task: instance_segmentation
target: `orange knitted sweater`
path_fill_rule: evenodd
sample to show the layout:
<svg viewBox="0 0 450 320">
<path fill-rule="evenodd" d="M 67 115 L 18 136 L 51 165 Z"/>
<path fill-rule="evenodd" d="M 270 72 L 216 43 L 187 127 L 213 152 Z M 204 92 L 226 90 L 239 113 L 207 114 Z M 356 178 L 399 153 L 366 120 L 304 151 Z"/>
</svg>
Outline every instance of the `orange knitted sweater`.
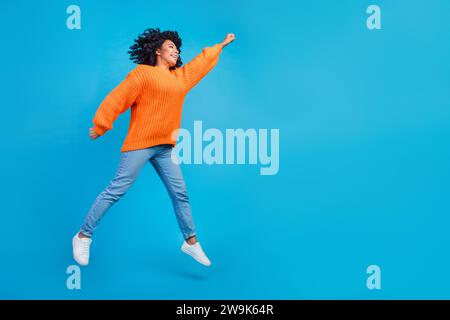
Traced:
<svg viewBox="0 0 450 320">
<path fill-rule="evenodd" d="M 123 81 L 108 94 L 99 107 L 93 119 L 94 129 L 99 135 L 103 135 L 106 131 L 112 129 L 113 123 L 117 117 L 131 107 L 131 117 L 128 132 L 120 152 L 146 148 L 161 144 L 176 144 L 176 136 L 172 135 L 175 130 L 180 128 L 183 102 L 186 94 L 216 65 L 223 47 L 220 43 L 212 46 L 204 48 L 200 54 L 183 66 L 169 71 L 160 67 L 141 64 L 137 65 L 126 77 Z"/>
</svg>

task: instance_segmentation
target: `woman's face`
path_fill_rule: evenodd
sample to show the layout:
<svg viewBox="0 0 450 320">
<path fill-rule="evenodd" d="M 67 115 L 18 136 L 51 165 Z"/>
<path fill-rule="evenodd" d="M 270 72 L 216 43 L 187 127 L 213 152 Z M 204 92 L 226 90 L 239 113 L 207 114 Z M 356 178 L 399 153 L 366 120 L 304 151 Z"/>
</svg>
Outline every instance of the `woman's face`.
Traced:
<svg viewBox="0 0 450 320">
<path fill-rule="evenodd" d="M 179 52 L 175 44 L 170 40 L 165 40 L 161 47 L 156 52 L 160 59 L 164 62 L 170 67 L 172 67 L 176 65 L 178 58 Z"/>
</svg>

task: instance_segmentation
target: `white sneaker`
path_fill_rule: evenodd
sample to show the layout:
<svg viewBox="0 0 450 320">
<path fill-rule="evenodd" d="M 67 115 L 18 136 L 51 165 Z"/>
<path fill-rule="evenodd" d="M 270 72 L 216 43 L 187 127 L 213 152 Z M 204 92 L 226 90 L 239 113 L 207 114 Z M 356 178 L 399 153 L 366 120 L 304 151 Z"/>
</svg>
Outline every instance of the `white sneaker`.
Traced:
<svg viewBox="0 0 450 320">
<path fill-rule="evenodd" d="M 200 244 L 201 243 L 197 242 L 193 245 L 189 245 L 185 240 L 181 246 L 181 250 L 185 253 L 191 256 L 197 261 L 202 264 L 206 266 L 210 266 L 211 264 L 210 260 L 208 258 L 202 249 Z"/>
<path fill-rule="evenodd" d="M 92 242 L 92 239 L 88 238 L 80 238 L 77 233 L 73 238 L 72 242 L 73 248 L 73 257 L 79 265 L 85 266 L 88 265 L 89 261 L 89 252 L 90 246 Z"/>
</svg>

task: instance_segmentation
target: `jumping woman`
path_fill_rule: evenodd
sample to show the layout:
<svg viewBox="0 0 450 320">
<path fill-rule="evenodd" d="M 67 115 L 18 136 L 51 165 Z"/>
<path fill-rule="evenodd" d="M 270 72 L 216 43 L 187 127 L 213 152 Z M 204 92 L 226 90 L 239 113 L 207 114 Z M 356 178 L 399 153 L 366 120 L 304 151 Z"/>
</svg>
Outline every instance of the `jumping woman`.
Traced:
<svg viewBox="0 0 450 320">
<path fill-rule="evenodd" d="M 182 41 L 176 31 L 161 31 L 157 28 L 145 30 L 143 34 L 139 35 L 130 49 L 130 59 L 137 64 L 119 85 L 112 90 L 103 101 L 96 112 L 93 121 L 94 126 L 88 130 L 91 140 L 96 139 L 112 128 L 117 117 L 131 107 L 131 115 L 128 133 L 122 146 L 119 164 L 115 176 L 108 185 L 97 197 L 89 211 L 79 231 L 73 238 L 73 257 L 81 265 L 88 265 L 93 232 L 108 209 L 126 193 L 138 176 L 141 169 L 148 161 L 153 166 L 167 190 L 171 200 L 178 224 L 184 239 L 180 249 L 205 266 L 210 266 L 211 262 L 206 255 L 196 237 L 196 232 L 185 184 L 180 167 L 176 162 L 172 161 L 171 152 L 176 143 L 176 130 L 180 128 L 183 102 L 186 95 L 217 63 L 223 48 L 236 39 L 233 33 L 229 33 L 222 42 L 203 49 L 201 53 L 184 66 L 179 56 Z"/>
</svg>

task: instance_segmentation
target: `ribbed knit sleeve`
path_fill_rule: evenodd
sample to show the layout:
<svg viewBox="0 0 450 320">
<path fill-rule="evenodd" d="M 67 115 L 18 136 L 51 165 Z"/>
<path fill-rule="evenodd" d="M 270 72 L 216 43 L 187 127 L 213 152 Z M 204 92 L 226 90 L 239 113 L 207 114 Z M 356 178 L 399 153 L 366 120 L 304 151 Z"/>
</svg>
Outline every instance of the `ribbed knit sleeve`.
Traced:
<svg viewBox="0 0 450 320">
<path fill-rule="evenodd" d="M 112 129 L 113 123 L 119 115 L 127 110 L 135 101 L 141 93 L 142 87 L 135 68 L 126 76 L 124 80 L 107 95 L 100 105 L 95 114 L 93 121 L 94 125 L 94 129 L 99 135 L 103 135 L 108 130 Z"/>
<path fill-rule="evenodd" d="M 223 48 L 221 44 L 216 44 L 216 45 L 209 47 L 204 48 L 200 54 L 195 57 L 189 62 L 180 68 L 179 69 L 181 73 L 184 82 L 186 94 L 218 63 L 220 53 L 221 53 Z"/>
</svg>

